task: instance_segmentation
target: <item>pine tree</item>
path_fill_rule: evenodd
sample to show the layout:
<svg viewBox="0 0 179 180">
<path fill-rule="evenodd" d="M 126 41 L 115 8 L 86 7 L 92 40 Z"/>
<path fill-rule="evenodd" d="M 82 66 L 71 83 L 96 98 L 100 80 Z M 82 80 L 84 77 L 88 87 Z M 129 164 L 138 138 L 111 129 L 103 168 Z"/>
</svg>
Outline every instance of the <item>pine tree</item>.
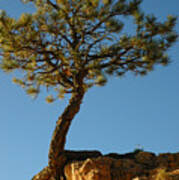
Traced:
<svg viewBox="0 0 179 180">
<path fill-rule="evenodd" d="M 46 180 L 53 176 L 57 179 L 59 172 L 56 171 L 63 166 L 63 158 L 59 155 L 63 154 L 65 143 L 65 138 L 72 120 L 79 110 L 84 96 L 88 89 L 96 85 L 103 86 L 107 83 L 109 76 L 122 76 L 128 72 L 132 72 L 135 75 L 145 75 L 152 70 L 156 64 L 167 65 L 170 61 L 167 55 L 167 51 L 177 39 L 177 35 L 174 29 L 176 22 L 176 17 L 170 16 L 163 22 L 159 22 L 154 15 L 147 15 L 140 9 L 141 0 L 58 0 L 54 1 L 48 0 L 23 0 L 22 3 L 34 3 L 36 10 L 33 14 L 24 13 L 17 19 L 8 16 L 5 11 L 1 11 L 0 18 L 0 68 L 5 72 L 12 72 L 15 70 L 21 70 L 21 76 L 18 78 L 14 77 L 13 81 L 25 89 L 26 93 L 36 97 L 41 91 L 43 87 L 50 88 L 56 92 L 56 96 L 48 95 L 46 101 L 49 103 L 62 98 L 67 94 L 71 94 L 71 98 L 67 106 L 62 114 L 58 119 L 52 138 L 49 151 L 49 165 L 32 179 Z M 123 28 L 127 17 L 132 17 L 134 29 L 132 35 L 125 32 Z"/>
</svg>

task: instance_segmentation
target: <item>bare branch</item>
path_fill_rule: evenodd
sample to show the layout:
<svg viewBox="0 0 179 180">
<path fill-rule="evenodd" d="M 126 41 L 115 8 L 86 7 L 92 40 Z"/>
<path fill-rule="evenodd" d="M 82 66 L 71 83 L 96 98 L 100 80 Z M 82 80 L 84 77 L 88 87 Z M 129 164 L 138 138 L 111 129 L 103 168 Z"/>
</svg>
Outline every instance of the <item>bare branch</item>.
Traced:
<svg viewBox="0 0 179 180">
<path fill-rule="evenodd" d="M 132 49 L 132 47 L 129 47 L 124 50 L 124 51 L 117 55 L 116 54 L 115 56 L 116 52 L 111 53 L 102 55 L 100 56 L 94 56 L 93 55 L 92 60 L 100 58 L 112 58 L 111 60 L 105 63 L 97 65 L 97 66 L 92 67 L 92 68 L 93 69 L 100 68 L 98 69 L 103 69 L 108 67 L 112 65 L 117 65 L 119 66 L 127 64 L 132 62 L 137 59 L 135 58 L 121 62 L 120 61 L 122 56 L 129 52 L 130 49 Z M 87 70 L 91 69 L 91 68 L 88 67 L 87 69 L 89 69 Z"/>
<path fill-rule="evenodd" d="M 85 61 L 86 64 L 87 62 L 87 58 L 90 51 L 93 47 L 95 45 L 99 42 L 101 42 L 106 36 L 106 34 L 104 34 L 101 38 L 97 39 L 92 43 L 88 45 L 87 49 L 85 55 L 86 53 L 85 58 L 86 63 Z"/>
<path fill-rule="evenodd" d="M 53 3 L 49 0 L 47 0 L 47 3 L 57 10 L 61 9 L 57 6 L 57 5 Z"/>
<path fill-rule="evenodd" d="M 96 55 L 88 55 L 88 56 L 90 59 L 89 58 L 88 62 L 93 60 L 105 58 L 111 58 L 115 57 L 118 58 L 124 55 L 132 49 L 132 46 L 129 47 L 124 50 L 124 51 L 119 54 L 118 55 L 116 51 L 110 52 L 106 54 Z"/>
<path fill-rule="evenodd" d="M 58 34 L 69 44 L 72 48 L 72 42 L 63 34 L 59 31 L 58 30 Z"/>
<path fill-rule="evenodd" d="M 93 25 L 93 28 L 89 30 L 86 34 L 91 34 L 92 33 L 101 26 L 101 25 L 112 17 L 113 17 L 115 16 L 120 14 L 116 13 L 110 13 L 109 15 L 102 20 L 98 22 L 94 27 Z"/>
</svg>

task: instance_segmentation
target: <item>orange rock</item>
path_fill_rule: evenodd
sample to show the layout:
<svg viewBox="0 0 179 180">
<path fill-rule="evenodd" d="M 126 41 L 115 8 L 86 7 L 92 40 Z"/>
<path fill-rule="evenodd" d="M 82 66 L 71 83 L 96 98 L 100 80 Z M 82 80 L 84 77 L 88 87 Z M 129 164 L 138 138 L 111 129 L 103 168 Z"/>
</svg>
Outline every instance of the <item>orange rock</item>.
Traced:
<svg viewBox="0 0 179 180">
<path fill-rule="evenodd" d="M 110 167 L 111 161 L 113 161 L 109 158 L 106 158 L 100 157 L 96 159 L 88 159 L 83 162 L 81 161 L 72 163 L 67 165 L 64 170 L 67 180 L 111 180 Z"/>
<path fill-rule="evenodd" d="M 64 168 L 64 173 L 67 180 L 156 180 L 156 176 L 159 179 L 164 178 L 167 180 L 179 180 L 179 153 L 177 153 L 169 154 L 171 153 L 161 154 L 157 156 L 155 154 L 148 152 L 138 151 L 140 152 L 128 153 L 123 155 L 112 153 L 111 154 L 102 156 L 99 152 L 86 153 L 68 152 L 66 154 L 69 160 Z"/>
</svg>

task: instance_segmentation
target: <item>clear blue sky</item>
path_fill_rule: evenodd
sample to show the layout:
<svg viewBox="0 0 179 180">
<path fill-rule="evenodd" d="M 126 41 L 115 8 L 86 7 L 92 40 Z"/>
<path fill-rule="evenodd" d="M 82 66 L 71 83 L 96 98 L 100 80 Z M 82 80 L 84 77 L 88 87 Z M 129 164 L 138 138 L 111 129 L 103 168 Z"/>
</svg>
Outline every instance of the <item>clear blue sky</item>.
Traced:
<svg viewBox="0 0 179 180">
<path fill-rule="evenodd" d="M 67 140 L 66 149 L 85 150 L 99 150 L 103 153 L 115 152 L 120 153 L 125 153 L 134 150 L 139 143 L 146 151 L 152 151 L 156 153 L 167 152 L 175 152 L 179 151 L 179 43 L 176 43 L 174 47 L 168 52 L 172 59 L 172 64 L 166 67 L 156 67 L 155 71 L 151 72 L 148 76 L 142 77 L 127 76 L 121 79 L 111 78 L 106 86 L 101 88 L 97 87 L 91 89 L 86 95 L 80 112 L 76 117 L 70 129 Z M 52 105 L 46 104 L 44 100 L 44 93 L 35 101 L 25 94 L 23 90 L 11 82 L 11 75 L 7 75 L 0 71 L 0 120 L 1 124 L 0 129 L 0 171 L 0 179 L 7 180 L 27 180 L 47 165 L 48 149 L 52 133 L 54 129 L 56 120 L 65 107 L 66 101 L 57 102 Z M 148 13 L 153 13 L 162 20 L 169 14 L 179 15 L 178 10 L 179 4 L 179 0 L 144 0 L 142 5 L 144 10 Z M 17 17 L 24 11 L 30 12 L 32 7 L 28 5 L 24 6 L 20 3 L 20 0 L 0 0 L 0 9 L 6 9 L 9 15 Z M 179 33 L 179 22 L 176 29 Z"/>
</svg>

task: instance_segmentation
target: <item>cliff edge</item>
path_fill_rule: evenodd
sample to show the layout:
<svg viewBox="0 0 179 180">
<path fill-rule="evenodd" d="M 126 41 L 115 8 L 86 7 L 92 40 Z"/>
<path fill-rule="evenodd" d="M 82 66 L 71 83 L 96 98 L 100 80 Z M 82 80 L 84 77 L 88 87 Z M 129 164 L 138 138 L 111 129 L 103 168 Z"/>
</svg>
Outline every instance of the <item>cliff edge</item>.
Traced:
<svg viewBox="0 0 179 180">
<path fill-rule="evenodd" d="M 134 152 L 121 155 L 122 154 L 111 153 L 103 156 L 100 152 L 96 151 L 64 151 L 65 162 L 66 161 L 64 168 L 64 174 L 62 179 L 67 180 L 179 180 L 179 153 L 165 153 L 157 155 L 150 152 L 146 152 L 139 150 L 134 151 Z"/>
</svg>

